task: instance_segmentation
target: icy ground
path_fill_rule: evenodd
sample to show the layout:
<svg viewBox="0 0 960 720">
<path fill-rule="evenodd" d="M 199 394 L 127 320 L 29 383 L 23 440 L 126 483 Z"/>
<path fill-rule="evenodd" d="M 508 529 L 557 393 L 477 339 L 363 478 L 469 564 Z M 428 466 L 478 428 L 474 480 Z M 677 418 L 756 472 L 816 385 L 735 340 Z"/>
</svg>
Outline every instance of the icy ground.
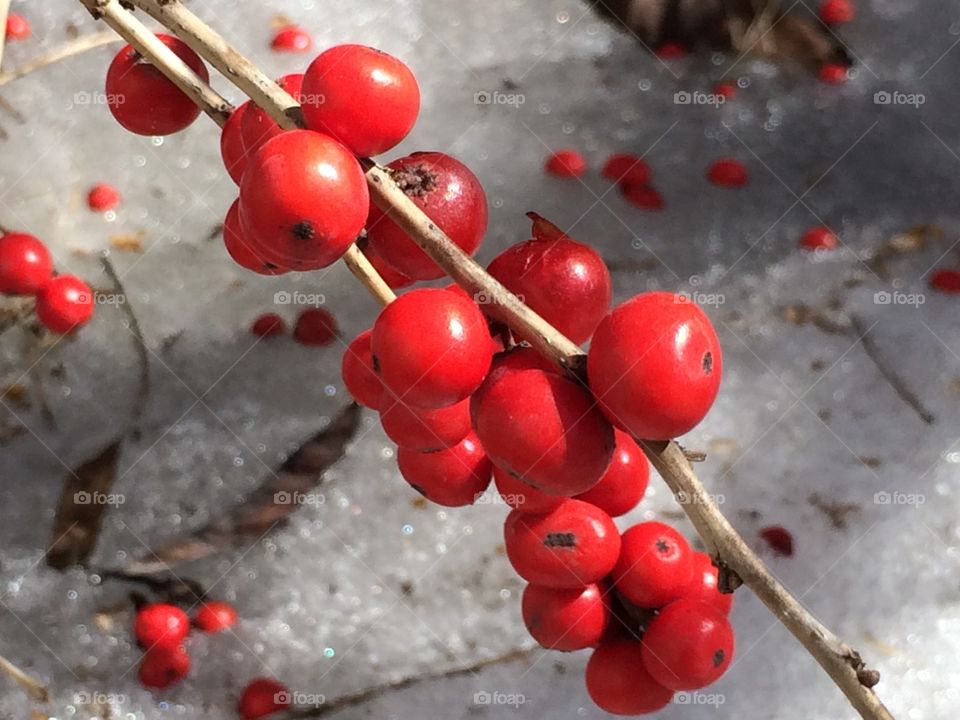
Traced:
<svg viewBox="0 0 960 720">
<path fill-rule="evenodd" d="M 490 194 L 491 226 L 481 261 L 528 234 L 524 211 L 535 209 L 601 250 L 616 270 L 617 299 L 654 287 L 695 292 L 719 328 L 726 355 L 722 395 L 706 422 L 683 442 L 709 455 L 699 469 L 732 520 L 799 597 L 883 673 L 878 690 L 898 719 L 945 720 L 960 716 L 960 615 L 957 472 L 960 461 L 960 300 L 927 290 L 931 268 L 958 265 L 960 145 L 955 84 L 960 67 L 960 5 L 916 0 L 860 0 L 858 19 L 841 32 L 859 61 L 853 81 L 838 89 L 762 62 L 727 55 L 660 63 L 573 0 L 257 2 L 195 0 L 190 5 L 273 74 L 299 70 L 308 58 L 269 52 L 270 17 L 281 12 L 313 31 L 319 47 L 349 40 L 379 46 L 410 61 L 425 90 L 422 120 L 401 150 L 436 149 L 451 152 L 474 168 Z M 308 350 L 285 338 L 259 343 L 246 330 L 255 315 L 276 310 L 292 321 L 299 308 L 275 305 L 275 292 L 323 293 L 347 340 L 372 323 L 376 307 L 341 267 L 307 276 L 263 279 L 234 268 L 211 233 L 237 192 L 219 164 L 216 128 L 202 117 L 189 131 L 161 142 L 122 132 L 96 98 L 113 49 L 103 48 L 5 87 L 1 94 L 28 122 L 0 113 L 0 223 L 34 232 L 52 243 L 59 267 L 111 288 L 96 254 L 107 249 L 149 346 L 150 394 L 138 436 L 129 433 L 139 376 L 137 344 L 122 311 L 106 303 L 76 341 L 37 351 L 15 329 L 0 340 L 0 385 L 24 384 L 27 398 L 0 407 L 0 653 L 50 687 L 50 703 L 33 703 L 11 680 L 1 678 L 0 717 L 107 718 L 129 718 L 233 718 L 237 691 L 254 675 L 276 675 L 304 700 L 335 699 L 385 683 L 463 668 L 530 645 L 519 617 L 520 585 L 500 549 L 503 505 L 446 510 L 423 506 L 394 470 L 391 447 L 370 414 L 312 503 L 265 536 L 172 569 L 238 606 L 242 619 L 233 633 L 189 639 L 194 668 L 188 681 L 156 696 L 138 687 L 128 592 L 146 589 L 80 571 L 56 572 L 43 562 L 66 472 L 124 435 L 117 484 L 124 503 L 109 510 L 91 566 L 108 569 L 223 516 L 348 402 L 338 375 L 342 345 Z M 854 716 L 828 678 L 745 589 L 732 612 L 739 646 L 733 668 L 715 687 L 669 706 L 658 717 L 835 720 Z M 586 655 L 534 651 L 520 659 L 448 678 L 429 679 L 340 711 L 342 718 L 598 718 L 581 682 Z M 570 145 L 584 150 L 594 168 L 612 151 L 646 152 L 668 209 L 654 215 L 631 208 L 594 171 L 582 182 L 551 179 L 540 170 L 547 148 Z M 14 0 L 33 25 L 35 39 L 10 46 L 3 67 L 12 67 L 65 40 L 70 22 L 89 33 L 97 28 L 76 2 Z M 753 182 L 742 192 L 711 187 L 702 177 L 709 160 L 729 154 L 747 163 Z M 844 248 L 828 257 L 800 255 L 795 240 L 820 218 L 839 230 Z M 706 90 L 724 74 L 745 88 L 723 107 L 674 104 L 676 91 Z M 112 221 L 91 214 L 82 201 L 87 186 L 103 179 L 120 187 L 126 200 Z M 925 243 L 880 265 L 865 261 L 892 237 L 917 225 L 929 225 Z M 678 508 L 656 478 L 646 501 L 630 519 L 677 516 Z M 757 535 L 766 525 L 784 525 L 795 537 L 794 557 L 775 557 Z M 923 105 L 875 103 L 877 91 L 923 94 Z M 138 233 L 143 252 L 118 249 L 111 237 Z M 910 406 L 879 368 L 896 374 L 921 407 Z M 494 104 L 475 104 L 476 92 L 504 92 Z"/>
</svg>

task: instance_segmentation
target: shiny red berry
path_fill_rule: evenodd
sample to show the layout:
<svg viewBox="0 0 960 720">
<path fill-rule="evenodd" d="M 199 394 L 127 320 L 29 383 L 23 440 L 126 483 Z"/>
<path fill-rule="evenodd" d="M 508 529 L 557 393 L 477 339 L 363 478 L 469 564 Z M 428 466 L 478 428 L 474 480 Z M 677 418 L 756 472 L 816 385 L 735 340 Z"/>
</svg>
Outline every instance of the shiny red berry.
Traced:
<svg viewBox="0 0 960 720">
<path fill-rule="evenodd" d="M 471 422 L 476 425 L 476 411 L 483 406 L 483 398 L 487 390 L 491 388 L 496 384 L 497 380 L 507 373 L 516 370 L 530 370 L 535 369 L 557 375 L 561 374 L 559 368 L 530 347 L 517 345 L 507 350 L 498 351 L 493 357 L 487 377 L 484 382 L 473 394 L 471 401 Z"/>
<path fill-rule="evenodd" d="M 303 53 L 309 51 L 313 45 L 313 40 L 310 34 L 300 26 L 289 25 L 279 29 L 274 35 L 271 44 L 271 48 L 277 52 Z"/>
<path fill-rule="evenodd" d="M 612 579 L 618 590 L 625 598 L 638 607 L 656 609 L 682 596 L 693 578 L 693 553 L 684 537 L 669 525 L 654 521 L 634 525 L 623 533 L 620 553 L 612 574 Z"/>
<path fill-rule="evenodd" d="M 454 507 L 471 505 L 482 495 L 489 485 L 491 476 L 491 465 L 475 435 L 471 433 L 458 444 L 442 450 L 430 452 L 416 452 L 400 447 L 397 453 L 397 461 L 401 475 L 415 490 L 432 502 L 445 506 Z"/>
<path fill-rule="evenodd" d="M 551 588 L 530 584 L 525 588 L 522 598 L 522 616 L 527 629 L 535 640 L 543 647 L 560 651 L 573 651 L 598 645 L 612 618 L 602 587 L 594 583 L 582 588 Z"/>
<path fill-rule="evenodd" d="M 493 479 L 500 496 L 509 507 L 530 513 L 541 513 L 548 512 L 556 508 L 564 501 L 563 497 L 548 495 L 528 485 L 521 480 L 512 476 L 506 471 L 494 465 L 493 470 Z"/>
<path fill-rule="evenodd" d="M 74 275 L 61 275 L 50 279 L 41 287 L 36 296 L 36 314 L 41 323 L 51 332 L 59 334 L 66 334 L 75 328 L 86 324 L 94 313 L 93 294 L 88 284 Z"/>
<path fill-rule="evenodd" d="M 304 346 L 324 346 L 333 342 L 338 336 L 338 329 L 335 317 L 328 311 L 322 308 L 312 308 L 302 311 L 297 318 L 293 333 L 294 340 Z"/>
<path fill-rule="evenodd" d="M 13 232 L 0 236 L 0 294 L 36 294 L 51 277 L 53 272 L 53 262 L 49 251 L 42 241 L 30 234 Z"/>
<path fill-rule="evenodd" d="M 195 103 L 143 57 L 130 45 L 126 45 L 116 56 L 109 67 L 106 80 L 107 105 L 117 121 L 130 132 L 142 135 L 167 135 L 183 130 L 198 117 L 200 110 Z M 170 35 L 158 33 L 157 37 L 179 57 L 206 83 L 210 78 L 205 65 L 196 53 L 180 40 Z"/>
<path fill-rule="evenodd" d="M 388 54 L 369 47 L 348 44 L 334 47 L 321 53 L 306 70 L 303 86 L 303 114 L 309 128 L 331 135 L 358 156 L 374 156 L 389 150 L 405 138 L 415 124 L 420 109 L 420 90 L 413 73 L 402 61 Z"/>
<path fill-rule="evenodd" d="M 624 515 L 635 507 L 643 497 L 647 488 L 649 477 L 649 464 L 643 452 L 631 437 L 619 429 L 615 429 L 615 450 L 609 467 L 596 485 L 585 493 L 575 496 L 580 500 L 596 505 L 613 517 Z"/>
<path fill-rule="evenodd" d="M 725 614 L 729 614 L 733 604 L 733 593 L 721 593 L 718 588 L 719 571 L 708 554 L 701 552 L 693 552 L 693 577 L 683 594 L 683 598 L 701 601 L 715 608 Z"/>
<path fill-rule="evenodd" d="M 248 107 L 242 115 L 240 122 L 240 132 L 245 150 L 248 156 L 252 155 L 270 139 L 284 132 L 277 122 L 262 108 L 250 102 Z M 288 74 L 278 79 L 277 84 L 286 92 L 299 101 L 301 97 L 302 74 Z"/>
<path fill-rule="evenodd" d="M 736 84 L 729 82 L 719 82 L 713 86 L 713 93 L 718 96 L 725 98 L 727 100 L 732 99 L 738 93 L 738 88 Z"/>
<path fill-rule="evenodd" d="M 565 177 L 569 178 L 582 176 L 586 172 L 587 164 L 582 154 L 575 150 L 571 149 L 561 149 L 552 153 L 545 163 L 545 169 L 550 174 L 559 177 Z"/>
<path fill-rule="evenodd" d="M 387 167 L 393 177 L 411 200 L 457 245 L 465 252 L 472 255 L 478 248 L 487 228 L 488 214 L 486 195 L 479 181 L 469 168 L 451 156 L 437 152 L 418 152 L 391 162 Z M 367 225 L 368 237 L 372 247 L 388 264 L 411 279 L 424 280 L 443 277 L 445 273 L 394 221 L 389 215 L 371 203 Z"/>
<path fill-rule="evenodd" d="M 672 691 L 657 683 L 647 671 L 642 661 L 642 647 L 640 642 L 632 639 L 613 639 L 602 642 L 589 658 L 585 673 L 586 687 L 591 698 L 596 705 L 607 712 L 619 715 L 638 715 L 656 712 L 669 704 L 673 696 Z"/>
<path fill-rule="evenodd" d="M 261 275 L 276 275 L 283 274 L 286 270 L 264 260 L 258 253 L 247 239 L 241 226 L 239 214 L 239 199 L 231 205 L 224 222 L 223 231 L 223 237 L 225 248 L 233 261 L 244 268 Z"/>
<path fill-rule="evenodd" d="M 256 336 L 264 338 L 279 336 L 286 332 L 286 325 L 282 317 L 275 313 L 267 313 L 258 317 L 251 326 L 251 333 Z"/>
<path fill-rule="evenodd" d="M 528 213 L 534 224 L 534 238 L 512 246 L 496 257 L 488 267 L 488 272 L 509 290 L 520 297 L 529 307 L 577 344 L 586 342 L 608 310 L 612 293 L 610 273 L 599 254 L 590 247 L 569 237 L 539 215 Z"/>
<path fill-rule="evenodd" d="M 652 211 L 657 211 L 663 209 L 665 204 L 661 194 L 655 189 L 646 185 L 630 182 L 626 182 L 620 185 L 621 195 L 632 205 L 640 209 Z"/>
<path fill-rule="evenodd" d="M 179 645 L 189 633 L 190 623 L 186 614 L 176 606 L 165 603 L 155 603 L 141 607 L 137 613 L 134 626 L 134 634 L 139 644 L 146 649 L 157 647 L 174 647 Z"/>
<path fill-rule="evenodd" d="M 237 613 L 233 606 L 223 601 L 205 601 L 195 613 L 194 624 L 202 631 L 208 633 L 216 633 L 232 627 L 237 622 Z"/>
<path fill-rule="evenodd" d="M 592 396 L 577 383 L 561 376 L 537 370 L 514 370 L 492 378 L 472 400 L 471 412 L 474 422 L 474 428 L 492 461 L 526 483 L 548 494 L 570 496 L 584 492 L 596 485 L 609 466 L 614 447 L 613 429 L 600 412 Z"/>
<path fill-rule="evenodd" d="M 414 280 L 397 270 L 386 262 L 376 251 L 371 245 L 367 244 L 363 249 L 363 253 L 377 272 L 390 288 L 395 290 L 408 287 L 414 283 Z"/>
<path fill-rule="evenodd" d="M 606 160 L 601 172 L 602 177 L 617 183 L 624 182 L 638 183 L 644 185 L 649 183 L 651 174 L 648 164 L 641 158 L 631 153 L 620 153 L 612 155 Z"/>
<path fill-rule="evenodd" d="M 22 40 L 30 37 L 32 33 L 29 21 L 24 17 L 16 13 L 8 13 L 6 21 L 6 38 L 10 40 Z"/>
<path fill-rule="evenodd" d="M 853 20 L 855 15 L 855 7 L 850 0 L 824 0 L 820 5 L 818 13 L 821 20 L 827 24 L 840 24 L 849 22 Z"/>
<path fill-rule="evenodd" d="M 450 447 L 459 443 L 471 432 L 469 405 L 469 399 L 465 399 L 450 406 L 429 410 L 413 408 L 391 393 L 386 391 L 381 398 L 380 413 L 381 424 L 388 437 L 400 447 L 417 452 L 430 452 Z"/>
<path fill-rule="evenodd" d="M 960 293 L 960 271 L 953 269 L 938 269 L 930 276 L 929 283 L 932 288 L 942 292 L 951 294 Z"/>
<path fill-rule="evenodd" d="M 239 186 L 248 161 L 249 154 L 244 144 L 242 132 L 242 123 L 244 115 L 252 104 L 248 101 L 238 107 L 230 116 L 221 131 L 220 148 L 223 164 L 232 180 Z"/>
<path fill-rule="evenodd" d="M 175 645 L 173 646 L 157 646 L 149 648 L 145 653 L 141 661 L 138 672 L 138 677 L 141 684 L 146 687 L 160 689 L 166 688 L 185 678 L 189 671 L 191 663 L 190 658 L 183 646 Z"/>
<path fill-rule="evenodd" d="M 277 135 L 262 146 L 249 160 L 240 188 L 240 219 L 246 238 L 264 260 L 279 266 L 302 270 L 316 269 L 327 266 L 339 259 L 360 233 L 365 222 L 369 200 L 365 177 L 357 161 L 344 147 L 328 137 L 308 130 L 293 130 Z"/>
<path fill-rule="evenodd" d="M 708 179 L 713 183 L 719 186 L 737 188 L 746 186 L 748 182 L 748 175 L 746 167 L 740 162 L 734 159 L 728 158 L 724 158 L 716 161 L 709 166 L 707 173 Z"/>
<path fill-rule="evenodd" d="M 684 297 L 665 292 L 651 292 L 638 295 L 615 308 L 597 327 L 588 354 L 588 374 L 590 387 L 610 421 L 636 437 L 649 440 L 667 440 L 686 433 L 698 424 L 708 412 L 718 392 L 722 371 L 722 357 L 719 342 L 708 318 L 697 306 Z"/>
<path fill-rule="evenodd" d="M 282 683 L 270 678 L 255 678 L 245 688 L 239 701 L 238 711 L 243 720 L 255 720 L 266 717 L 289 707 L 291 703 L 291 693 Z"/>
<path fill-rule="evenodd" d="M 650 622 L 642 639 L 642 661 L 649 674 L 657 683 L 674 691 L 695 690 L 711 684 L 724 673 L 732 660 L 734 649 L 733 630 L 725 614 L 713 607 L 697 600 L 681 599 L 667 605 Z"/>
<path fill-rule="evenodd" d="M 444 407 L 457 403 L 471 395 L 481 384 L 490 366 L 492 346 L 486 322 L 477 305 L 464 295 L 442 289 L 417 289 L 402 295 L 381 312 L 373 327 L 372 345 L 373 361 L 384 384 L 395 394 L 411 406 L 428 409 Z"/>
<path fill-rule="evenodd" d="M 119 205 L 121 198 L 119 191 L 111 185 L 104 183 L 100 183 L 95 185 L 89 190 L 87 198 L 88 206 L 91 210 L 98 212 L 106 212 L 114 209 Z"/>
<path fill-rule="evenodd" d="M 347 389 L 357 403 L 372 409 L 379 409 L 383 392 L 383 384 L 374 369 L 372 359 L 371 346 L 372 330 L 366 330 L 355 338 L 348 346 L 343 355 L 341 366 L 341 375 Z"/>
<path fill-rule="evenodd" d="M 848 72 L 849 68 L 847 65 L 836 63 L 826 63 L 821 65 L 818 71 L 818 78 L 823 82 L 829 84 L 843 84 L 848 78 Z"/>
<path fill-rule="evenodd" d="M 598 581 L 608 575 L 615 565 L 620 549 L 620 536 L 609 515 L 592 505 L 576 500 L 567 500 L 548 513 L 534 514 L 513 510 L 506 519 L 504 532 L 507 556 L 517 573 L 530 583 L 555 588 L 578 588 Z"/>
<path fill-rule="evenodd" d="M 815 226 L 804 233 L 799 242 L 800 247 L 805 250 L 815 251 L 818 250 L 832 250 L 837 248 L 839 243 L 838 237 L 829 229 L 823 226 Z"/>
</svg>

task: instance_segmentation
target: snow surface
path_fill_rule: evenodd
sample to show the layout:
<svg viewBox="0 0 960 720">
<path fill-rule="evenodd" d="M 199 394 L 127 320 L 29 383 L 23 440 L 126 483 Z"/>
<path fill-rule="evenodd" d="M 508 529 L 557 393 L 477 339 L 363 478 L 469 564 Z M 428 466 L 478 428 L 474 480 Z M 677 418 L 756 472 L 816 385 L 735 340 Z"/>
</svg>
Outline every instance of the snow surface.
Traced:
<svg viewBox="0 0 960 720">
<path fill-rule="evenodd" d="M 312 31 L 319 47 L 350 40 L 377 46 L 406 58 L 422 82 L 425 108 L 416 130 L 392 156 L 415 149 L 446 150 L 467 162 L 485 183 L 491 205 L 491 226 L 480 260 L 529 235 L 523 212 L 534 209 L 597 247 L 616 268 L 616 299 L 662 287 L 704 295 L 725 349 L 725 385 L 712 414 L 684 443 L 709 454 L 699 470 L 728 515 L 793 591 L 883 674 L 877 691 L 900 719 L 933 720 L 960 716 L 960 596 L 957 589 L 960 335 L 957 299 L 927 290 L 930 269 L 958 265 L 956 192 L 960 147 L 955 81 L 960 65 L 960 7 L 955 3 L 860 1 L 858 19 L 840 32 L 860 61 L 849 84 L 831 88 L 795 71 L 728 54 L 661 63 L 573 0 L 261 2 L 196 0 L 190 5 L 272 74 L 296 71 L 310 58 L 269 52 L 270 17 L 281 12 Z M 118 308 L 105 304 L 77 340 L 38 350 L 13 330 L 0 339 L 0 380 L 29 385 L 30 408 L 0 404 L 0 430 L 23 425 L 29 430 L 0 448 L 0 652 L 50 687 L 50 704 L 33 704 L 11 680 L 1 679 L 0 717 L 27 717 L 34 708 L 58 719 L 99 717 L 85 699 L 108 701 L 116 718 L 232 718 L 239 689 L 254 675 L 276 675 L 296 694 L 333 699 L 391 681 L 456 669 L 530 644 L 519 617 L 520 583 L 500 550 L 503 505 L 449 510 L 421 506 L 395 470 L 391 446 L 369 413 L 358 437 L 319 491 L 325 501 L 301 508 L 282 530 L 174 570 L 237 605 L 242 619 L 232 633 L 189 638 L 194 671 L 185 683 L 155 694 L 138 687 L 128 592 L 142 589 L 78 570 L 57 573 L 42 562 L 65 474 L 128 429 L 138 381 L 136 342 Z M 342 348 L 304 349 L 287 338 L 257 342 L 246 329 L 258 313 L 277 310 L 292 322 L 297 308 L 274 305 L 276 292 L 323 293 L 347 340 L 371 324 L 376 308 L 340 266 L 312 275 L 259 278 L 232 266 L 212 232 L 237 192 L 219 163 L 216 128 L 203 118 L 183 134 L 160 141 L 125 134 L 96 101 L 113 48 L 103 48 L 5 87 L 2 96 L 30 120 L 21 125 L 1 111 L 0 223 L 32 231 L 52 244 L 58 266 L 110 288 L 96 254 L 107 250 L 141 323 L 150 353 L 151 393 L 139 436 L 125 439 L 115 491 L 126 501 L 109 512 L 91 565 L 105 569 L 224 515 L 348 401 L 337 372 Z M 670 720 L 718 717 L 834 720 L 855 715 L 826 676 L 749 592 L 740 591 L 733 615 L 739 649 L 731 670 L 715 686 L 659 713 Z M 447 679 L 428 680 L 340 712 L 343 718 L 599 718 L 581 683 L 587 655 L 533 651 L 530 658 Z M 34 40 L 10 44 L 4 61 L 8 69 L 65 40 L 70 22 L 90 33 L 96 26 L 77 2 L 13 2 L 34 25 Z M 595 170 L 609 153 L 646 152 L 668 209 L 653 215 L 629 207 Z M 942 227 L 921 250 L 891 259 L 887 278 L 864 261 L 890 237 L 920 223 Z M 594 169 L 582 182 L 551 179 L 541 171 L 546 151 L 563 145 L 582 149 Z M 868 330 L 880 360 L 899 374 L 936 421 L 928 425 L 894 391 L 865 351 L 855 329 Z M 741 192 L 713 187 L 703 177 L 708 162 L 731 155 L 747 163 L 753 182 Z M 674 104 L 675 91 L 708 90 L 724 74 L 744 88 L 721 108 Z M 830 256 L 800 254 L 795 240 L 821 219 L 839 230 L 844 247 Z M 118 185 L 126 200 L 111 220 L 89 213 L 82 196 L 98 180 Z M 677 515 L 677 506 L 656 479 L 640 509 L 620 523 Z M 796 538 L 793 558 L 775 558 L 756 535 L 762 526 L 785 525 Z M 837 332 L 783 320 L 784 306 L 824 307 Z M 143 231 L 144 253 L 112 251 L 109 236 Z M 874 93 L 923 93 L 924 105 L 877 105 Z M 523 95 L 523 104 L 475 104 L 476 92 Z M 878 304 L 877 292 L 922 295 L 923 304 Z M 41 415 L 37 377 L 56 422 Z M 821 508 L 851 505 L 840 517 Z"/>
</svg>

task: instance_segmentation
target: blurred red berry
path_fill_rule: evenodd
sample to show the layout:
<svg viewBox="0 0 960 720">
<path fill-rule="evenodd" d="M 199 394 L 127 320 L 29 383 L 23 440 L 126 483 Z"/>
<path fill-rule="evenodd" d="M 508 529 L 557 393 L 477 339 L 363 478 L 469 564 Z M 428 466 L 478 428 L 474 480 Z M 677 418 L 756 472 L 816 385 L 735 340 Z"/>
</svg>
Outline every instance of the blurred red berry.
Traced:
<svg viewBox="0 0 960 720">
<path fill-rule="evenodd" d="M 960 293 L 960 271 L 953 269 L 939 269 L 932 274 L 929 281 L 930 286 L 934 289 L 942 292 L 954 294 L 955 293 Z"/>
<path fill-rule="evenodd" d="M 837 63 L 825 63 L 818 69 L 818 76 L 821 81 L 828 84 L 843 84 L 848 78 L 848 66 Z"/>
<path fill-rule="evenodd" d="M 157 646 L 149 648 L 144 654 L 139 667 L 138 676 L 140 683 L 144 686 L 149 688 L 164 689 L 180 681 L 188 674 L 191 663 L 190 658 L 183 646 L 175 645 L 173 646 Z"/>
<path fill-rule="evenodd" d="M 0 294 L 36 294 L 51 277 L 53 272 L 53 262 L 49 251 L 43 242 L 34 236 L 24 233 L 13 232 L 0 236 Z"/>
<path fill-rule="evenodd" d="M 208 633 L 214 633 L 222 631 L 234 625 L 237 619 L 237 613 L 233 606 L 223 601 L 205 601 L 195 613 L 194 624 L 202 631 Z"/>
<path fill-rule="evenodd" d="M 93 295 L 91 288 L 81 279 L 72 275 L 61 275 L 48 280 L 37 293 L 36 314 L 41 323 L 52 333 L 65 334 L 89 321 L 94 312 Z"/>
<path fill-rule="evenodd" d="M 664 42 L 655 49 L 655 54 L 662 59 L 676 59 L 686 57 L 689 53 L 688 48 L 681 43 L 673 42 Z"/>
<path fill-rule="evenodd" d="M 746 167 L 740 162 L 734 159 L 728 158 L 724 158 L 716 161 L 709 166 L 707 174 L 709 180 L 715 184 L 720 186 L 737 188 L 746 186 L 748 182 L 748 175 Z"/>
<path fill-rule="evenodd" d="M 850 0 L 824 0 L 819 7 L 819 16 L 822 21 L 827 24 L 840 24 L 852 21 L 855 15 L 855 7 Z"/>
<path fill-rule="evenodd" d="M 800 247 L 805 250 L 815 251 L 818 250 L 832 250 L 837 248 L 839 243 L 839 239 L 830 229 L 823 226 L 816 226 L 804 233 L 800 240 Z"/>
<path fill-rule="evenodd" d="M 760 537 L 764 539 L 776 555 L 788 557 L 793 555 L 794 549 L 794 543 L 792 534 L 782 526 L 768 526 L 759 531 Z"/>
<path fill-rule="evenodd" d="M 729 82 L 717 82 L 713 88 L 713 93 L 728 100 L 732 99 L 738 93 L 738 88 L 736 84 Z"/>
<path fill-rule="evenodd" d="M 552 153 L 550 157 L 546 160 L 545 169 L 550 174 L 559 177 L 580 177 L 586 172 L 587 164 L 582 154 L 575 150 L 571 149 L 561 149 Z"/>
<path fill-rule="evenodd" d="M 117 207 L 121 199 L 119 191 L 111 185 L 104 183 L 100 183 L 93 186 L 88 193 L 87 201 L 90 209 L 99 212 L 105 212 L 113 209 Z"/>
<path fill-rule="evenodd" d="M 238 710 L 242 720 L 255 720 L 266 717 L 289 707 L 291 703 L 291 694 L 283 684 L 271 678 L 256 678 L 249 683 L 244 690 L 239 701 Z"/>
<path fill-rule="evenodd" d="M 275 33 L 271 43 L 271 48 L 276 52 L 303 53 L 309 51 L 313 45 L 313 40 L 310 34 L 305 30 L 299 26 L 289 25 L 280 29 Z"/>
<path fill-rule="evenodd" d="M 146 649 L 157 647 L 174 647 L 179 645 L 187 635 L 190 628 L 189 620 L 186 614 L 176 606 L 166 603 L 154 603 L 143 606 L 137 613 L 134 625 L 134 634 L 139 644 Z"/>
<path fill-rule="evenodd" d="M 657 211 L 663 209 L 664 203 L 663 199 L 659 192 L 653 188 L 649 186 L 632 182 L 625 182 L 620 185 L 621 192 L 623 196 L 628 202 L 634 206 L 644 210 Z"/>
<path fill-rule="evenodd" d="M 286 332 L 286 325 L 282 317 L 275 313 L 268 313 L 260 316 L 254 321 L 251 327 L 251 333 L 256 336 L 266 338 L 282 335 Z"/>
<path fill-rule="evenodd" d="M 649 183 L 651 174 L 648 164 L 641 158 L 631 153 L 621 153 L 612 155 L 606 160 L 601 172 L 602 177 L 617 183 L 624 182 L 631 182 L 645 184 Z"/>
<path fill-rule="evenodd" d="M 337 323 L 333 315 L 323 308 L 312 308 L 301 312 L 297 319 L 292 337 L 299 343 L 306 346 L 324 346 L 330 344 L 338 335 Z"/>
<path fill-rule="evenodd" d="M 21 40 L 31 37 L 31 27 L 28 20 L 24 17 L 16 13 L 9 13 L 6 22 L 6 38 L 10 40 Z"/>
</svg>

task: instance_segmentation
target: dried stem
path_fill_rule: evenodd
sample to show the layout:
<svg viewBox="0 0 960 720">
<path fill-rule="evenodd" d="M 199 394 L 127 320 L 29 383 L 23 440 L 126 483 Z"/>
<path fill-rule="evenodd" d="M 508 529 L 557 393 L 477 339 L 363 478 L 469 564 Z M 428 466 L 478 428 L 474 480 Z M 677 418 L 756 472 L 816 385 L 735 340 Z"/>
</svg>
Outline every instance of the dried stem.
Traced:
<svg viewBox="0 0 960 720">
<path fill-rule="evenodd" d="M 108 31 L 104 31 L 79 37 L 64 44 L 50 51 L 11 70 L 0 73 L 0 87 L 48 66 L 98 47 L 118 42 L 119 40 L 115 33 Z"/>
<path fill-rule="evenodd" d="M 722 514 L 694 472 L 682 449 L 674 442 L 640 442 L 648 457 L 671 489 L 722 571 L 721 576 L 730 590 L 742 580 L 802 644 L 849 699 L 861 716 L 870 720 L 892 720 L 892 716 L 870 688 L 876 682 L 876 672 L 866 669 L 858 654 L 832 633 L 781 585 Z M 370 160 L 363 161 L 373 202 L 386 211 L 449 275 L 471 292 L 483 292 L 493 301 L 487 310 L 534 343 L 537 349 L 575 375 L 583 368 L 583 352 L 493 279 L 428 219 L 382 169 Z M 302 127 L 302 121 L 297 102 L 177 0 L 132 0 L 135 5 L 143 9 L 199 53 L 285 128 Z M 86 5 L 102 8 L 117 4 L 117 0 L 79 0 Z M 393 295 L 381 293 L 381 301 Z"/>
<path fill-rule="evenodd" d="M 46 703 L 49 699 L 49 693 L 46 687 L 4 657 L 0 655 L 0 671 L 11 677 L 26 690 L 26 691 L 34 700 Z"/>
<path fill-rule="evenodd" d="M 6 26 L 11 0 L 0 0 L 0 66 L 2 66 L 2 61 L 4 53 L 6 38 Z"/>
</svg>

